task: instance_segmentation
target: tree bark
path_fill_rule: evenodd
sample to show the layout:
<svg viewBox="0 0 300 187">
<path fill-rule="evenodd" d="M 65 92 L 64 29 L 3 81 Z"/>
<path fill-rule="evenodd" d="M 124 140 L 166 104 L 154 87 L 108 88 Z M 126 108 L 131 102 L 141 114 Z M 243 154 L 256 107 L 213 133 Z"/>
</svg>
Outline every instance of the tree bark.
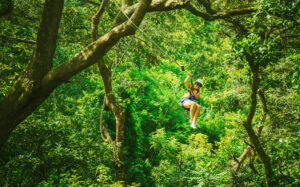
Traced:
<svg viewBox="0 0 300 187">
<path fill-rule="evenodd" d="M 258 92 L 258 94 L 262 103 L 262 113 L 260 121 L 260 123 L 257 128 L 256 130 L 256 134 L 258 138 L 259 137 L 262 131 L 264 123 L 266 118 L 267 112 L 267 108 L 266 101 L 264 93 L 262 89 L 261 88 Z M 248 156 L 253 154 L 250 154 L 256 150 L 253 150 L 251 146 L 247 146 L 249 147 L 245 148 L 243 152 L 240 157 L 236 158 L 233 154 L 232 156 L 234 160 L 234 161 L 232 164 L 234 170 L 237 171 L 238 171 L 240 167 Z M 251 158 L 251 161 L 255 160 Z M 255 154 L 252 155 L 256 156 L 255 155 Z M 254 166 L 255 165 L 251 166 L 254 167 Z M 251 164 L 253 164 L 252 162 Z"/>
<path fill-rule="evenodd" d="M 29 115 L 50 95 L 53 90 L 79 72 L 95 63 L 100 59 L 123 37 L 135 34 L 136 30 L 135 25 L 139 26 L 146 12 L 157 11 L 167 11 L 177 9 L 184 9 L 189 3 L 189 1 L 159 0 L 154 0 L 151 4 L 151 0 L 141 0 L 139 3 L 129 6 L 132 1 L 125 1 L 128 5 L 125 11 L 127 15 L 130 15 L 130 20 L 124 21 L 111 29 L 111 30 L 85 48 L 70 60 L 65 62 L 52 69 L 52 61 L 56 46 L 56 41 L 58 29 L 61 17 L 64 0 L 46 0 L 44 6 L 42 18 L 37 36 L 36 47 L 30 62 L 6 95 L 0 102 L 0 149 L 2 147 L 13 129 Z M 246 14 L 254 10 L 241 9 L 241 10 L 227 11 L 226 14 L 213 15 L 213 19 L 221 19 L 225 17 Z M 195 8 L 195 16 L 199 12 Z M 203 16 L 199 16 L 205 19 L 210 18 Z"/>
<path fill-rule="evenodd" d="M 103 57 L 97 63 L 100 74 L 104 84 L 105 94 L 105 98 L 104 98 L 100 116 L 100 131 L 102 139 L 106 142 L 111 144 L 113 147 L 113 152 L 115 160 L 115 181 L 124 181 L 125 170 L 124 165 L 123 155 L 124 135 L 124 131 L 125 113 L 123 108 L 117 104 L 113 96 L 112 89 L 112 80 L 113 76 L 111 72 L 111 67 L 107 67 L 104 62 Z M 116 120 L 116 137 L 113 141 L 111 137 L 107 128 L 104 123 L 103 118 L 103 113 L 106 104 L 113 113 Z M 99 22 L 100 22 L 100 17 L 103 13 L 106 5 L 108 4 L 108 0 L 104 0 L 96 13 L 92 19 L 92 37 L 93 43 L 97 39 L 98 35 L 97 31 Z M 132 5 L 132 0 L 122 0 L 122 7 L 123 9 L 129 5 Z"/>
<path fill-rule="evenodd" d="M 124 181 L 125 172 L 124 163 L 123 149 L 124 145 L 124 128 L 126 115 L 125 117 L 125 111 L 121 106 L 117 104 L 113 97 L 111 99 L 107 99 L 109 95 L 113 95 L 112 90 L 112 82 L 111 82 L 114 76 L 114 74 L 118 66 L 124 55 L 124 53 L 118 61 L 116 58 L 115 65 L 115 69 L 113 73 L 111 73 L 111 67 L 109 68 L 106 66 L 102 58 L 98 63 L 98 68 L 100 72 L 102 80 L 103 80 L 105 88 L 105 96 L 101 110 L 100 117 L 100 133 L 103 140 L 104 141 L 112 145 L 113 147 L 113 152 L 115 160 L 116 165 L 115 166 L 115 181 Z M 104 108 L 107 104 L 112 112 L 112 106 L 113 104 L 114 108 L 118 108 L 118 111 L 113 112 L 114 115 L 116 120 L 116 137 L 114 141 L 112 140 L 111 135 L 110 135 L 105 123 L 104 124 L 103 116 Z M 105 65 L 105 67 L 101 66 Z M 128 46 L 129 47 L 130 43 Z"/>
<path fill-rule="evenodd" d="M 46 90 L 41 83 L 41 79 L 48 73 L 52 66 L 52 61 L 56 47 L 56 42 L 58 29 L 61 18 L 64 0 L 47 0 L 44 5 L 44 9 L 38 33 L 35 50 L 30 61 L 21 75 L 9 91 L 5 98 L 0 102 L 0 148 L 2 147 L 12 130 L 30 114 L 34 111 L 34 109 L 38 106 L 48 97 L 51 92 L 46 92 Z"/>
<path fill-rule="evenodd" d="M 0 148 L 5 143 L 12 130 L 37 108 L 50 94 L 54 89 L 82 70 L 97 62 L 101 58 L 123 37 L 134 34 L 136 29 L 133 25 L 139 25 L 145 14 L 150 3 L 150 0 L 142 0 L 129 20 L 115 27 L 80 52 L 72 59 L 59 65 L 51 70 L 53 56 L 56 46 L 56 38 L 63 5 L 63 0 L 47 0 L 45 4 L 37 40 L 36 48 L 31 60 L 21 75 L 5 97 L 0 103 Z"/>
<path fill-rule="evenodd" d="M 254 131 L 252 127 L 252 121 L 256 111 L 257 99 L 257 95 L 259 83 L 259 75 L 258 77 L 259 69 L 259 65 L 254 62 L 254 57 L 247 53 L 246 55 L 246 59 L 250 67 L 251 71 L 251 84 L 250 105 L 250 109 L 247 116 L 246 120 L 243 122 L 243 126 L 244 126 L 247 132 L 250 139 L 251 143 L 255 148 L 264 165 L 265 175 L 266 185 L 268 186 L 272 186 L 272 170 L 270 158 L 265 152 L 260 142 L 258 137 Z"/>
<path fill-rule="evenodd" d="M 105 94 L 105 103 L 110 109 L 113 113 L 115 117 L 116 121 L 116 137 L 114 141 L 112 142 L 114 147 L 114 151 L 116 162 L 115 182 L 116 181 L 122 181 L 124 178 L 124 162 L 123 158 L 124 132 L 125 112 L 123 108 L 118 105 L 115 100 L 112 91 L 112 83 L 111 70 L 107 68 L 103 60 L 102 58 L 98 63 L 98 68 L 100 72 L 104 84 Z"/>
<path fill-rule="evenodd" d="M 198 17 L 200 17 L 208 21 L 211 21 L 221 19 L 227 20 L 229 18 L 236 16 L 248 14 L 249 14 L 258 10 L 257 9 L 252 7 L 248 8 L 235 9 L 221 12 L 217 12 L 217 11 L 212 9 L 210 5 L 208 5 L 209 2 L 204 3 L 200 0 L 198 1 L 206 8 L 207 12 L 203 12 L 199 10 L 190 4 L 190 0 L 153 0 L 150 5 L 147 12 L 168 11 L 179 9 L 184 9 L 190 12 L 194 15 Z M 122 6 L 122 12 L 119 13 L 114 21 L 113 26 L 114 24 L 116 25 L 120 24 L 129 17 L 130 17 L 138 5 L 138 3 L 132 5 L 128 4 L 128 6 Z M 123 15 L 126 14 L 126 16 Z M 128 0 L 123 0 L 126 1 Z"/>
</svg>

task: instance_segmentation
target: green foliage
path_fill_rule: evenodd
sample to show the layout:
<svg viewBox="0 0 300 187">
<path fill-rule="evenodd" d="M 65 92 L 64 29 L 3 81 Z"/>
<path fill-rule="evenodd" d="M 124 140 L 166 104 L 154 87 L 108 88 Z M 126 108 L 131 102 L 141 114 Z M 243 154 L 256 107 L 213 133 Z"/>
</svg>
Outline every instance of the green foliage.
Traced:
<svg viewBox="0 0 300 187">
<path fill-rule="evenodd" d="M 245 55 L 252 55 L 256 64 L 260 65 L 260 88 L 264 88 L 267 101 L 268 112 L 260 138 L 264 148 L 271 159 L 274 179 L 279 186 L 299 186 L 300 181 L 299 160 L 299 108 L 300 104 L 299 91 L 300 60 L 298 44 L 298 40 L 291 37 L 299 34 L 299 26 L 295 22 L 299 17 L 299 0 L 286 1 L 266 0 L 251 0 L 244 1 L 229 0 L 212 2 L 212 7 L 221 10 L 253 6 L 257 7 L 258 11 L 250 15 L 235 17 L 249 29 L 248 33 L 236 33 L 220 21 L 211 22 L 200 19 L 185 11 L 177 10 L 166 12 L 147 14 L 136 36 L 122 39 L 105 57 L 106 64 L 120 63 L 113 77 L 113 94 L 118 104 L 126 110 L 124 151 L 125 181 L 114 182 L 115 162 L 112 147 L 102 141 L 99 131 L 99 117 L 104 95 L 104 89 L 97 67 L 91 67 L 73 77 L 69 83 L 62 84 L 51 95 L 34 113 L 15 129 L 0 153 L 0 183 L 4 186 L 199 186 L 264 186 L 264 168 L 260 158 L 256 155 L 254 162 L 256 173 L 249 167 L 250 161 L 246 159 L 238 172 L 234 172 L 231 165 L 233 161 L 232 155 L 239 157 L 247 146 L 248 136 L 241 124 L 248 114 L 250 96 L 250 72 Z M 31 40 L 35 40 L 43 3 L 37 0 L 22 1 L 14 0 L 13 13 L 0 18 L 0 101 L 18 77 L 30 59 L 34 45 L 19 42 L 1 36 Z M 85 0 L 68 0 L 65 4 L 54 61 L 54 67 L 68 60 L 91 42 L 90 33 L 90 20 L 98 7 Z M 189 72 L 195 71 L 195 78 L 201 77 L 204 81 L 200 99 L 201 111 L 198 120 L 198 127 L 195 131 L 189 127 L 189 114 L 178 105 L 178 101 L 185 92 L 183 81 Z M 115 3 L 111 3 L 102 17 L 99 26 L 99 35 L 107 31 L 117 12 Z M 115 137 L 115 119 L 111 111 L 104 110 L 104 119 L 112 136 Z M 254 130 L 261 123 L 262 105 L 259 99 L 253 123 Z M 185 66 L 186 71 L 182 72 L 174 61 Z M 205 11 L 203 7 L 193 2 L 201 11 Z"/>
</svg>

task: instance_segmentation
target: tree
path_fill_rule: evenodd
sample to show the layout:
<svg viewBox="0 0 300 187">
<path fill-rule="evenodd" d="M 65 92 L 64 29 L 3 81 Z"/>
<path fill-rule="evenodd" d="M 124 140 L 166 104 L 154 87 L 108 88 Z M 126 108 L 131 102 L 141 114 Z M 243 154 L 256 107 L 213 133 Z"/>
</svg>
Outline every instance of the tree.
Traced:
<svg viewBox="0 0 300 187">
<path fill-rule="evenodd" d="M 274 184 L 273 174 L 271 160 L 263 148 L 258 136 L 262 130 L 258 128 L 257 133 L 253 130 L 252 123 L 256 111 L 257 101 L 257 93 L 260 96 L 263 103 L 263 110 L 266 114 L 266 105 L 264 93 L 261 89 L 259 92 L 259 87 L 262 87 L 260 83 L 264 76 L 262 73 L 264 68 L 271 66 L 279 61 L 280 57 L 283 56 L 283 51 L 287 46 L 280 44 L 280 36 L 285 32 L 294 32 L 294 30 L 298 24 L 294 17 L 297 19 L 297 15 L 296 10 L 299 5 L 299 2 L 290 2 L 284 5 L 267 0 L 262 2 L 260 6 L 265 7 L 258 10 L 255 16 L 247 21 L 239 20 L 235 20 L 239 34 L 237 38 L 236 44 L 238 56 L 245 61 L 249 65 L 251 74 L 251 83 L 250 108 L 247 117 L 242 124 L 245 128 L 252 144 L 262 161 L 264 165 L 265 172 L 266 186 L 273 186 Z M 278 17 L 280 21 L 276 22 L 270 15 L 274 15 Z M 283 29 L 277 29 L 278 25 L 282 25 Z M 290 8 L 288 9 L 282 8 L 286 6 Z M 263 22 L 264 18 L 268 21 Z M 253 25 L 248 24 L 254 22 Z M 246 156 L 245 151 L 243 156 Z"/>
<path fill-rule="evenodd" d="M 117 25 L 95 41 L 85 48 L 71 59 L 63 63 L 56 67 L 52 68 L 52 61 L 56 45 L 57 34 L 62 13 L 63 5 L 64 1 L 47 0 L 45 3 L 34 52 L 30 61 L 16 82 L 2 100 L 0 107 L 0 125 L 1 131 L 0 146 L 2 147 L 12 130 L 38 107 L 50 94 L 55 88 L 65 82 L 77 73 L 95 63 L 100 59 L 123 37 L 134 34 L 138 26 L 141 22 L 146 12 L 161 11 L 165 11 L 177 9 L 186 9 L 195 15 L 209 20 L 224 19 L 233 16 L 248 14 L 255 11 L 255 8 L 247 8 L 237 9 L 221 12 L 216 11 L 212 12 L 210 7 L 205 0 L 198 2 L 206 8 L 207 13 L 200 12 L 187 1 L 178 2 L 176 1 L 153 1 L 151 4 L 147 1 L 142 1 L 126 8 L 124 11 L 127 17 L 119 16 L 116 20 Z M 101 62 L 100 67 L 105 70 L 105 64 Z M 125 21 L 123 20 L 130 16 L 130 20 Z M 102 75 L 109 78 L 109 75 Z"/>
<path fill-rule="evenodd" d="M 151 1 L 142 1 L 133 5 L 133 1 L 123 1 L 121 11 L 116 18 L 109 32 L 97 39 L 97 27 L 100 15 L 104 12 L 106 1 L 103 1 L 93 19 L 92 30 L 92 35 L 93 43 L 81 51 L 70 60 L 65 62 L 54 68 L 52 62 L 56 46 L 57 35 L 62 13 L 64 1 L 47 0 L 45 3 L 37 37 L 36 46 L 31 59 L 21 75 L 1 102 L 0 124 L 1 132 L 0 146 L 2 147 L 12 130 L 38 107 L 50 94 L 56 87 L 65 82 L 77 73 L 97 62 L 102 79 L 104 83 L 105 93 L 105 102 L 109 107 L 115 116 L 116 120 L 116 129 L 117 135 L 114 145 L 121 145 L 124 138 L 124 123 L 125 119 L 124 112 L 114 100 L 112 92 L 111 79 L 111 69 L 104 62 L 103 57 L 121 38 L 129 35 L 133 35 L 141 22 L 146 12 L 159 11 L 165 11 L 177 9 L 185 9 L 189 11 L 193 14 L 208 20 L 226 19 L 232 16 L 247 14 L 256 10 L 252 8 L 235 9 L 230 11 L 218 12 L 211 8 L 211 4 L 207 1 L 198 1 L 208 11 L 205 13 L 199 11 L 187 1 L 178 2 L 176 1 L 154 1 L 150 5 Z M 103 140 L 109 140 L 108 132 Z M 116 177 L 121 179 L 123 174 L 121 166 L 120 177 Z M 121 152 L 122 148 L 120 147 L 115 152 Z M 121 164 L 123 159 L 119 159 Z M 104 131 L 106 129 L 100 128 Z"/>
<path fill-rule="evenodd" d="M 1 125 L 1 147 L 4 143 L 13 129 L 23 120 L 34 111 L 34 109 L 42 103 L 56 87 L 65 82 L 72 76 L 93 64 L 111 48 L 120 38 L 134 33 L 135 31 L 133 24 L 138 26 L 146 12 L 146 9 L 150 2 L 140 2 L 131 17 L 131 20 L 115 27 L 96 41 L 79 53 L 72 59 L 52 69 L 52 61 L 56 45 L 56 38 L 63 7 L 63 0 L 60 1 L 50 0 L 45 2 L 43 14 L 39 29 L 36 48 L 32 57 L 22 74 L 18 79 L 5 97 L 1 102 L 0 113 Z"/>
<path fill-rule="evenodd" d="M 97 33 L 97 29 L 101 14 L 104 12 L 104 8 L 107 1 L 102 1 L 101 4 L 91 1 L 81 0 L 82 4 L 87 3 L 100 7 L 99 8 L 93 20 L 92 31 L 92 43 L 69 61 L 67 61 L 53 68 L 52 61 L 57 41 L 56 41 L 60 19 L 55 17 L 51 16 L 56 10 L 62 11 L 62 1 L 52 1 L 50 0 L 45 3 L 43 16 L 40 25 L 37 41 L 29 40 L 25 40 L 16 37 L 2 36 L 0 37 L 12 41 L 25 42 L 29 44 L 35 44 L 36 48 L 29 63 L 22 74 L 8 93 L 0 102 L 0 118 L 3 123 L 0 123 L 1 131 L 1 146 L 6 140 L 10 133 L 18 124 L 35 110 L 49 95 L 52 91 L 60 85 L 68 81 L 68 79 L 77 73 L 93 64 L 97 63 L 101 77 L 104 83 L 105 102 L 112 112 L 116 121 L 116 134 L 115 140 L 112 139 L 113 133 L 109 134 L 107 128 L 101 122 L 101 127 L 103 140 L 113 145 L 115 149 L 115 156 L 118 160 L 116 168 L 116 180 L 121 180 L 124 174 L 122 160 L 122 151 L 124 143 L 124 127 L 126 127 L 125 120 L 129 117 L 124 114 L 124 106 L 115 99 L 116 93 L 112 83 L 113 76 L 112 69 L 112 61 L 109 57 L 103 58 L 113 46 L 117 44 L 120 38 L 135 34 L 137 28 L 143 19 L 146 12 L 157 11 L 165 11 L 177 9 L 184 9 L 190 12 L 187 16 L 193 15 L 206 19 L 205 24 L 217 19 L 223 19 L 226 24 L 231 23 L 238 32 L 233 38 L 232 42 L 235 46 L 234 50 L 238 51 L 239 58 L 238 63 L 250 68 L 248 73 L 252 74 L 251 85 L 252 92 L 251 93 L 250 110 L 244 109 L 248 114 L 246 120 L 242 123 L 247 131 L 250 138 L 250 145 L 257 151 L 265 166 L 265 171 L 268 186 L 272 176 L 272 168 L 270 165 L 270 157 L 264 149 L 266 149 L 258 137 L 258 133 L 254 133 L 255 116 L 257 103 L 256 98 L 258 88 L 262 88 L 262 79 L 265 66 L 272 67 L 273 60 L 268 57 L 274 56 L 276 60 L 279 56 L 273 54 L 277 51 L 280 57 L 283 53 L 269 48 L 281 46 L 276 41 L 276 37 L 284 33 L 277 27 L 282 27 L 285 31 L 286 37 L 290 38 L 296 34 L 288 31 L 298 25 L 297 20 L 289 19 L 289 22 L 282 21 L 283 26 L 279 24 L 270 25 L 262 24 L 258 26 L 256 24 L 264 23 L 264 19 L 268 18 L 268 13 L 275 17 L 288 15 L 289 18 L 297 16 L 294 7 L 286 5 L 284 9 L 288 7 L 292 7 L 291 11 L 285 11 L 281 9 L 271 12 L 259 12 L 265 8 L 245 8 L 248 4 L 243 5 L 234 1 L 217 2 L 212 3 L 206 0 L 199 0 L 198 3 L 187 1 L 163 1 L 143 2 L 135 4 L 131 1 L 123 1 L 121 10 L 114 20 L 114 21 L 108 32 L 98 38 Z M 264 5 L 272 7 L 278 7 L 272 5 L 275 1 L 266 0 Z M 293 40 L 288 40 L 288 44 L 296 46 L 297 41 Z M 5 15 L 0 18 L 5 19 L 7 15 L 11 15 L 11 11 L 6 11 Z M 256 12 L 254 16 L 240 16 L 252 12 Z M 145 42 L 140 42 L 141 47 Z M 37 18 L 25 18 L 35 20 Z M 83 28 L 89 32 L 89 28 Z M 254 0 L 253 4 L 258 6 Z M 277 22 L 273 19 L 272 23 Z M 225 10 L 220 12 L 216 10 Z M 267 4 L 271 2 L 271 6 Z"/>
</svg>

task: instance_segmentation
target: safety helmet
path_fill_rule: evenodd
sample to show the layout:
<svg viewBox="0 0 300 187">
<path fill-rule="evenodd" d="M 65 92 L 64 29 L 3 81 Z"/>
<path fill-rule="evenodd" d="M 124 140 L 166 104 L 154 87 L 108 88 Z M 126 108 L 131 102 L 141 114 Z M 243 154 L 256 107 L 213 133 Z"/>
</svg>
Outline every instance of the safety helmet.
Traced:
<svg viewBox="0 0 300 187">
<path fill-rule="evenodd" d="M 203 85 L 203 80 L 202 79 L 198 79 L 194 82 L 197 84 L 201 84 L 202 87 Z"/>
</svg>

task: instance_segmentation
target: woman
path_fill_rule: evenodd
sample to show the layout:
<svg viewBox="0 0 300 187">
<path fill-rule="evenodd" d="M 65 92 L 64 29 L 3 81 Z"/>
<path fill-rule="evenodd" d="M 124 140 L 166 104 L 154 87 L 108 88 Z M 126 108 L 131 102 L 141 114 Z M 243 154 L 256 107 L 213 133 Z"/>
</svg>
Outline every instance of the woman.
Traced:
<svg viewBox="0 0 300 187">
<path fill-rule="evenodd" d="M 200 97 L 200 88 L 201 88 L 203 84 L 203 80 L 199 79 L 197 79 L 194 85 L 191 85 L 188 81 L 192 76 L 190 73 L 186 78 L 184 82 L 186 87 L 188 90 L 180 100 L 181 106 L 184 108 L 189 110 L 190 112 L 190 119 L 191 127 L 195 129 L 197 124 L 196 122 L 200 112 L 200 107 L 199 103 L 198 103 L 194 100 L 197 99 Z"/>
</svg>

